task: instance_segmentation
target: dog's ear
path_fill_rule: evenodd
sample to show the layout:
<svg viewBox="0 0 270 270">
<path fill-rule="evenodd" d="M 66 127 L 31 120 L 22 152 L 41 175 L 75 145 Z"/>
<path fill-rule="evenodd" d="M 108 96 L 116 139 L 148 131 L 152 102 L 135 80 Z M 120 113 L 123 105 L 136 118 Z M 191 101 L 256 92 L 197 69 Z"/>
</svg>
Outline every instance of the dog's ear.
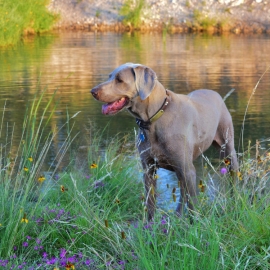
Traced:
<svg viewBox="0 0 270 270">
<path fill-rule="evenodd" d="M 135 75 L 135 82 L 137 90 L 141 99 L 144 100 L 149 96 L 155 85 L 155 84 L 157 77 L 155 72 L 151 69 L 145 66 L 140 65 L 140 66 L 135 67 L 133 68 Z"/>
</svg>

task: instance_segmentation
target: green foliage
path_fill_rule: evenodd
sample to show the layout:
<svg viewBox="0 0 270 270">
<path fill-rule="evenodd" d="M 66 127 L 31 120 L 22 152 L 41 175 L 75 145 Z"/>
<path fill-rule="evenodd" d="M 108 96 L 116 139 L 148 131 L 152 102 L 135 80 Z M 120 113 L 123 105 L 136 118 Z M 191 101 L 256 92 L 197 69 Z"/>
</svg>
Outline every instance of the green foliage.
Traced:
<svg viewBox="0 0 270 270">
<path fill-rule="evenodd" d="M 48 4 L 48 0 L 43 0 L 37 1 L 27 0 L 23 1 L 19 0 L 7 0 L 0 2 L 0 29 L 2 29 L 0 33 L 0 46 L 4 46 L 14 44 L 19 41 L 21 37 L 25 34 L 30 33 L 32 34 L 37 33 L 41 33 L 50 29 L 57 18 L 57 16 L 52 14 L 47 10 L 46 5 Z"/>
<path fill-rule="evenodd" d="M 201 12 L 200 10 L 196 9 L 195 9 L 193 13 L 194 21 L 194 22 L 198 24 L 205 30 L 212 26 L 216 26 L 218 23 L 217 19 L 216 19 L 212 17 L 208 17 L 208 15 Z"/>
<path fill-rule="evenodd" d="M 145 0 L 126 0 L 124 3 L 124 4 L 120 10 L 120 15 L 124 16 L 123 22 L 125 23 L 123 24 L 129 24 L 129 23 L 136 28 L 140 26 L 141 22 L 142 11 L 145 6 Z"/>
<path fill-rule="evenodd" d="M 101 14 L 101 11 L 99 10 L 97 10 L 95 16 L 95 17 L 99 18 Z"/>
<path fill-rule="evenodd" d="M 93 269 L 105 269 L 111 263 L 115 269 L 139 269 L 205 269 L 209 270 L 234 269 L 270 269 L 270 196 L 269 188 L 270 150 L 260 146 L 268 144 L 269 139 L 258 143 L 253 147 L 249 146 L 247 152 L 243 153 L 238 176 L 220 172 L 220 166 L 230 166 L 222 163 L 214 166 L 207 160 L 209 166 L 205 166 L 202 173 L 202 184 L 209 193 L 200 191 L 197 208 L 191 215 L 193 223 L 188 216 L 179 217 L 163 209 L 157 209 L 154 220 L 148 223 L 145 218 L 146 214 L 142 198 L 143 188 L 141 180 L 142 174 L 133 140 L 128 136 L 118 136 L 104 140 L 101 131 L 90 128 L 86 158 L 87 168 L 81 171 L 75 167 L 66 169 L 60 173 L 56 173 L 57 168 L 50 168 L 43 180 L 39 180 L 46 155 L 58 131 L 53 130 L 49 135 L 44 133 L 55 110 L 52 95 L 45 105 L 45 109 L 41 108 L 44 98 L 44 92 L 40 92 L 26 110 L 22 133 L 22 139 L 18 149 L 11 151 L 12 141 L 6 138 L 0 149 L 0 208 L 0 265 L 5 263 L 7 269 L 21 267 L 25 263 L 25 268 L 58 267 L 61 261 L 76 256 L 75 269 L 92 269 L 82 260 L 91 259 Z M 71 140 L 69 131 L 60 153 L 56 154 L 60 160 L 70 147 Z M 212 177 L 219 183 L 218 187 L 211 187 Z M 68 256 L 63 255 L 64 249 Z"/>
</svg>

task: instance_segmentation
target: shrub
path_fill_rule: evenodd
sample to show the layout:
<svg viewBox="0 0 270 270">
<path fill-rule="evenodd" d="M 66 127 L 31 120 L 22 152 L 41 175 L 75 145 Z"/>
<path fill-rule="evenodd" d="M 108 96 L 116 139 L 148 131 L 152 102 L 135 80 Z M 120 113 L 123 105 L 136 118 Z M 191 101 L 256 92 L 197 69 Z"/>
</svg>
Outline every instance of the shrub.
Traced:
<svg viewBox="0 0 270 270">
<path fill-rule="evenodd" d="M 126 0 L 124 4 L 120 10 L 120 15 L 124 16 L 123 23 L 126 24 L 130 23 L 130 24 L 136 28 L 137 26 L 138 28 L 141 22 L 142 11 L 145 5 L 145 0 L 134 0 L 136 1 L 130 0 Z"/>
</svg>

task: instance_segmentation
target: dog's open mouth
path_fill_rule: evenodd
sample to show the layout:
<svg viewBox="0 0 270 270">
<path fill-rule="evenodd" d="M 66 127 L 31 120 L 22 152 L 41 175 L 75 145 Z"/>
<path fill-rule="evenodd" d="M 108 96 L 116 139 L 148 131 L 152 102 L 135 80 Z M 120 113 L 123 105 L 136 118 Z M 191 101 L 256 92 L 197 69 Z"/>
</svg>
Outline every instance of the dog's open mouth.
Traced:
<svg viewBox="0 0 270 270">
<path fill-rule="evenodd" d="M 114 102 L 109 103 L 102 105 L 102 113 L 106 115 L 110 115 L 115 114 L 121 110 L 125 107 L 126 107 L 129 102 L 129 99 L 126 97 L 122 97 L 122 98 Z"/>
</svg>

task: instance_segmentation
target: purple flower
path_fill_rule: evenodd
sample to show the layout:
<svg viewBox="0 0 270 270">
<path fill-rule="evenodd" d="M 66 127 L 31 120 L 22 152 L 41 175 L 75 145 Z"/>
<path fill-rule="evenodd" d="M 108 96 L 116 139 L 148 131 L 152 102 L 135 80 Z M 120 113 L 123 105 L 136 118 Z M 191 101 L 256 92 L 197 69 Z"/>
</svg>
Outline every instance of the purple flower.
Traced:
<svg viewBox="0 0 270 270">
<path fill-rule="evenodd" d="M 68 262 L 73 264 L 77 261 L 76 260 L 75 256 L 71 256 L 73 257 L 68 257 L 67 260 Z"/>
<path fill-rule="evenodd" d="M 35 245 L 34 250 L 38 250 L 39 248 L 40 247 L 36 246 Z"/>
<path fill-rule="evenodd" d="M 168 230 L 167 229 L 163 229 L 163 233 L 166 234 L 168 233 Z"/>
<path fill-rule="evenodd" d="M 85 261 L 85 265 L 89 266 L 93 261 L 94 260 L 88 259 Z"/>
<path fill-rule="evenodd" d="M 94 184 L 94 188 L 96 189 L 100 187 L 104 187 L 105 185 L 103 181 L 101 180 L 99 181 L 95 181 Z"/>
<path fill-rule="evenodd" d="M 167 224 L 166 217 L 164 215 L 161 220 L 161 224 L 163 225 Z"/>
<path fill-rule="evenodd" d="M 47 258 L 48 255 L 45 251 L 42 256 L 43 258 Z"/>
<path fill-rule="evenodd" d="M 27 240 L 31 240 L 31 236 L 26 236 Z"/>
<path fill-rule="evenodd" d="M 17 250 L 17 246 L 14 246 L 13 249 L 14 251 Z"/>
<path fill-rule="evenodd" d="M 220 173 L 223 174 L 223 175 L 227 173 L 227 168 L 223 167 L 222 169 L 221 167 Z"/>
<path fill-rule="evenodd" d="M 36 241 L 37 244 L 40 244 L 41 242 L 41 240 L 37 238 Z"/>
<path fill-rule="evenodd" d="M 152 227 L 153 223 L 154 222 L 150 222 L 148 223 L 143 227 L 146 229 L 148 229 Z"/>
<path fill-rule="evenodd" d="M 59 180 L 59 175 L 57 175 L 59 174 L 55 175 L 55 180 Z"/>
<path fill-rule="evenodd" d="M 46 264 L 51 265 L 55 264 L 57 262 L 57 258 L 53 257 L 49 260 L 47 260 Z"/>
<path fill-rule="evenodd" d="M 8 262 L 8 260 L 0 260 L 0 266 L 4 266 L 3 267 L 7 266 Z"/>
<path fill-rule="evenodd" d="M 138 258 L 133 250 L 131 254 L 133 258 L 133 259 L 137 259 Z"/>
<path fill-rule="evenodd" d="M 60 249 L 60 258 L 64 258 L 66 255 L 67 251 L 64 249 Z"/>
<path fill-rule="evenodd" d="M 28 242 L 23 242 L 23 247 L 28 247 Z"/>
</svg>

